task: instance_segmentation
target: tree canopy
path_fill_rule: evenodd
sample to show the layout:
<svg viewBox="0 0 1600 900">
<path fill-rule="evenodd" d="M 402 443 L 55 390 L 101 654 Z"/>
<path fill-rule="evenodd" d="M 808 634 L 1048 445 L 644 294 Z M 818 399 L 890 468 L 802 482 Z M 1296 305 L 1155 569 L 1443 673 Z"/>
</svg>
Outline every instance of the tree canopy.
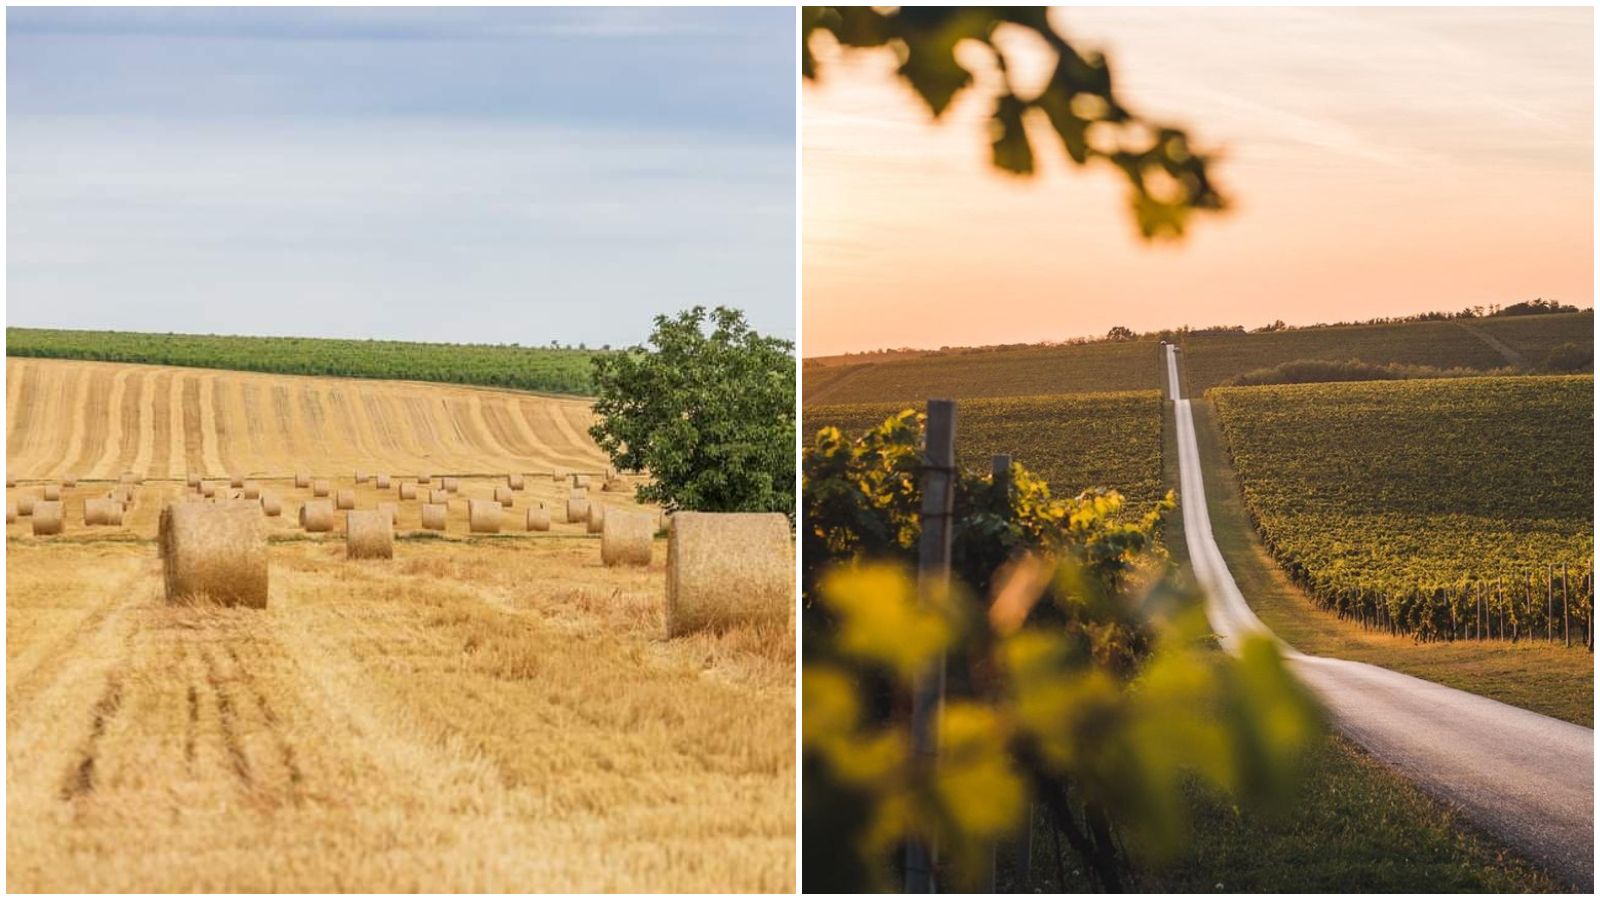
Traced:
<svg viewBox="0 0 1600 900">
<path fill-rule="evenodd" d="M 619 469 L 649 471 L 653 481 L 639 489 L 638 498 L 674 510 L 794 513 L 795 369 L 791 342 L 761 335 L 750 328 L 741 311 L 720 307 L 710 311 L 698 306 L 672 317 L 658 316 L 648 345 L 594 358 L 594 377 L 598 398 L 593 406 L 599 420 L 589 431 Z"/>
</svg>

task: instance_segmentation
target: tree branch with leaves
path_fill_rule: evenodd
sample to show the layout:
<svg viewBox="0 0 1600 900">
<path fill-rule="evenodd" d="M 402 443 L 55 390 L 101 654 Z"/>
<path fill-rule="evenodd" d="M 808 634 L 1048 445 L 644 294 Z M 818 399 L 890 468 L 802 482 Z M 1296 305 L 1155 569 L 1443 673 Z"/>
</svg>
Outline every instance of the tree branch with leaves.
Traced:
<svg viewBox="0 0 1600 900">
<path fill-rule="evenodd" d="M 1050 23 L 1046 7 L 903 7 L 895 8 L 807 6 L 802 11 L 802 75 L 811 82 L 821 81 L 822 67 L 812 43 L 824 33 L 851 52 L 892 52 L 899 62 L 897 73 L 938 120 L 962 92 L 974 88 L 974 74 L 957 59 L 957 47 L 967 42 L 983 48 L 1000 76 L 988 124 L 992 134 L 992 165 L 1017 176 L 1031 176 L 1036 169 L 1035 151 L 1026 126 L 1029 119 L 1042 119 L 1058 137 L 1068 158 L 1077 166 L 1110 165 L 1128 181 L 1131 207 L 1141 233 L 1147 240 L 1182 237 L 1192 212 L 1224 210 L 1227 202 L 1210 177 L 1215 155 L 1194 149 L 1186 130 L 1148 119 L 1129 108 L 1114 91 L 1110 62 L 1100 53 L 1079 50 Z M 1013 59 L 996 35 L 1014 28 L 1036 35 L 1055 59 L 1050 77 L 1042 89 L 1027 92 L 1013 83 Z"/>
</svg>

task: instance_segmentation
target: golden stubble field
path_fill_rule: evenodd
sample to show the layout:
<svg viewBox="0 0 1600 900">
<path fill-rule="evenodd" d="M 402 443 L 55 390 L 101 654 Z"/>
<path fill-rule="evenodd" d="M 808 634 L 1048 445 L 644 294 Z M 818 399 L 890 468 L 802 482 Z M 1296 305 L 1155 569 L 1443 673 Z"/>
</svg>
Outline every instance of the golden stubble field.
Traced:
<svg viewBox="0 0 1600 900">
<path fill-rule="evenodd" d="M 444 537 L 417 532 L 419 502 L 400 502 L 394 560 L 347 561 L 341 531 L 310 537 L 294 526 L 302 491 L 289 478 L 262 482 L 285 499 L 283 516 L 269 525 L 270 599 L 266 611 L 168 605 L 153 537 L 161 504 L 185 491 L 182 480 L 144 482 L 122 528 L 84 528 L 81 501 L 111 486 L 86 480 L 66 490 L 67 533 L 35 539 L 25 518 L 7 528 L 7 877 L 12 891 L 198 891 L 789 891 L 794 885 L 794 631 L 790 627 L 743 626 L 671 639 L 664 637 L 665 541 L 658 538 L 647 568 L 605 568 L 599 561 L 598 538 L 556 511 L 551 532 L 522 533 L 522 508 L 566 497 L 567 483 L 533 473 L 571 469 L 531 455 L 510 461 L 530 475 L 515 499 L 507 535 L 467 536 L 464 497 L 489 497 L 490 477 L 464 478 Z M 259 441 L 265 472 L 305 467 L 349 487 L 354 458 L 323 465 Z M 395 497 L 369 483 L 356 488 L 358 509 Z M 37 446 L 9 414 L 8 446 Z M 108 432 L 93 415 L 60 434 Z M 525 403 L 521 396 L 462 390 L 489 401 Z M 595 491 L 593 500 L 628 507 L 626 496 Z M 371 382 L 402 397 L 414 385 Z M 24 480 L 7 498 L 39 487 Z"/>
<path fill-rule="evenodd" d="M 152 478 L 180 478 L 191 474 L 217 478 L 233 474 L 289 474 L 299 465 L 323 474 L 348 473 L 357 467 L 397 473 L 495 473 L 542 470 L 603 471 L 608 461 L 586 432 L 594 420 L 588 403 L 582 399 L 421 383 L 298 376 L 110 363 L 7 358 L 7 459 L 9 475 L 21 478 L 113 478 L 128 470 Z"/>
</svg>

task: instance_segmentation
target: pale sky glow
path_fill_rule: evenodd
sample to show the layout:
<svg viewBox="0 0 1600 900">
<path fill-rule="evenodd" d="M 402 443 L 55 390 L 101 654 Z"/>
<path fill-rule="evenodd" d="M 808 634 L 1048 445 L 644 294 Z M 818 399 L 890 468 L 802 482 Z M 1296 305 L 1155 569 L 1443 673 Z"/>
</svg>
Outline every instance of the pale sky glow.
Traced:
<svg viewBox="0 0 1600 900">
<path fill-rule="evenodd" d="M 8 323 L 13 325 L 483 342 L 631 344 L 648 337 L 652 316 L 698 304 L 739 306 L 764 333 L 795 337 L 794 11 L 787 9 L 175 9 L 9 9 L 8 14 Z"/>
<path fill-rule="evenodd" d="M 1180 325 L 1296 323 L 1368 318 L 1544 297 L 1592 307 L 1592 11 L 1585 9 L 1077 9 L 1055 13 L 1071 40 L 1108 52 L 1123 100 L 1155 120 L 1185 125 L 1200 146 L 1224 151 L 1216 175 L 1235 205 L 1225 216 L 1199 216 L 1181 245 L 1147 245 L 1138 239 L 1119 180 L 1107 169 L 1069 169 L 1058 140 L 1043 127 L 1032 131 L 1042 176 L 1022 181 L 989 170 L 982 97 L 967 95 L 935 126 L 891 75 L 893 60 L 827 54 L 821 84 L 802 91 L 804 353 L 809 356 L 875 348 L 1027 342 L 1102 333 L 1118 323 L 1141 330 Z"/>
</svg>

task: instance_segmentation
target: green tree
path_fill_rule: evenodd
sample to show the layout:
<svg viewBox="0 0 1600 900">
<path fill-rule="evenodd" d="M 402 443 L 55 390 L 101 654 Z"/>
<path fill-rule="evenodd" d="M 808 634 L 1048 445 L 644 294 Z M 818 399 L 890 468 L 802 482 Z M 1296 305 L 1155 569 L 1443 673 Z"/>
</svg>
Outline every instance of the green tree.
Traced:
<svg viewBox="0 0 1600 900">
<path fill-rule="evenodd" d="M 761 335 L 750 328 L 741 312 L 734 309 L 694 307 L 673 317 L 658 316 L 648 346 L 594 358 L 597 422 L 589 431 L 619 470 L 650 471 L 653 481 L 638 489 L 637 498 L 674 510 L 794 513 L 795 367 L 791 342 Z"/>
<path fill-rule="evenodd" d="M 1076 165 L 1109 164 L 1129 181 L 1131 206 L 1140 231 L 1147 238 L 1181 238 L 1191 212 L 1223 210 L 1226 200 L 1211 181 L 1209 166 L 1214 157 L 1194 148 L 1184 130 L 1144 118 L 1122 103 L 1114 91 L 1110 63 L 1101 53 L 1079 50 L 1048 22 L 1048 10 L 1040 7 L 900 7 L 896 8 L 808 6 L 802 12 L 802 73 L 807 80 L 818 80 L 823 73 L 811 46 L 818 35 L 829 34 L 842 46 L 861 52 L 892 53 L 901 63 L 897 73 L 938 119 L 961 92 L 973 87 L 974 75 L 957 60 L 956 47 L 966 41 L 983 48 L 1001 78 L 988 125 L 992 138 L 992 163 L 998 169 L 1025 177 L 1035 171 L 1035 153 L 1026 128 L 1027 119 L 1041 119 L 1059 138 L 1069 159 Z M 1010 59 L 995 35 L 1008 28 L 1035 34 L 1056 58 L 1048 83 L 1038 91 L 1023 91 L 1012 81 Z"/>
</svg>

